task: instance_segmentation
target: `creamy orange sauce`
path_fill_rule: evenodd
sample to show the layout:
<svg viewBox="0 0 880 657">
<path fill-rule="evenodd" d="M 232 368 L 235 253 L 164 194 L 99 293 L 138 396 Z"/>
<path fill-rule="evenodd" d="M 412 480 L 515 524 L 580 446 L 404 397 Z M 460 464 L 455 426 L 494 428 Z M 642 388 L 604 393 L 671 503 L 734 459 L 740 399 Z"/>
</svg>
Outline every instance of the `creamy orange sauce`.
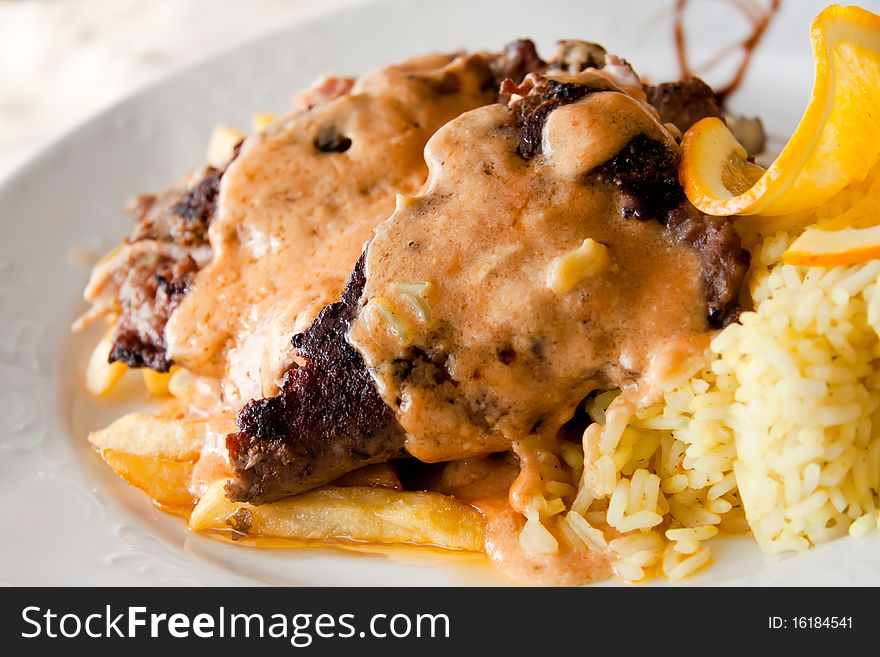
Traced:
<svg viewBox="0 0 880 657">
<path fill-rule="evenodd" d="M 413 199 L 401 199 L 393 216 L 379 227 L 368 251 L 363 306 L 348 337 L 365 359 L 380 392 L 407 432 L 407 451 L 426 462 L 453 460 L 510 448 L 511 442 L 535 434 L 553 437 L 587 393 L 598 388 L 634 388 L 654 379 L 652 363 L 660 367 L 703 348 L 707 331 L 705 299 L 698 257 L 690 248 L 672 244 L 659 222 L 622 218 L 613 185 L 588 180 L 589 171 L 616 155 L 631 138 L 641 133 L 678 148 L 649 107 L 621 92 L 598 92 L 551 112 L 543 133 L 543 153 L 527 162 L 516 154 L 518 133 L 508 108 L 497 104 L 471 111 L 446 125 L 430 141 L 425 152 L 430 171 L 425 193 Z M 607 247 L 612 266 L 583 280 L 565 293 L 554 292 L 545 282 L 553 259 L 580 246 L 587 237 Z M 410 359 L 421 352 L 420 365 L 402 377 L 399 359 Z M 415 286 L 420 290 L 421 307 L 406 296 Z M 591 84 L 594 73 L 564 78 Z"/>
<path fill-rule="evenodd" d="M 231 468 L 225 444 L 226 435 L 234 429 L 234 423 L 230 420 L 225 424 L 213 423 L 212 427 L 206 432 L 205 441 L 198 459 L 194 464 L 189 483 L 189 490 L 195 499 L 201 498 L 211 484 L 219 479 L 227 479 L 231 474 Z"/>
<path fill-rule="evenodd" d="M 552 454 L 556 451 L 555 438 L 530 436 L 524 439 L 513 441 L 513 450 L 519 461 L 519 471 L 516 478 L 508 488 L 508 500 L 511 507 L 521 513 L 533 506 L 533 502 L 544 494 L 545 472 L 548 468 L 544 467 L 542 460 L 543 454 Z M 553 481 L 566 481 L 568 473 L 562 469 L 560 462 L 558 467 L 554 468 L 553 476 L 545 477 Z"/>
<path fill-rule="evenodd" d="M 550 555 L 537 555 L 527 552 L 520 543 L 519 536 L 525 522 L 523 516 L 504 505 L 486 506 L 481 509 L 486 518 L 486 552 L 494 564 L 503 574 L 520 583 L 533 585 L 554 586 L 577 586 L 609 578 L 612 574 L 610 555 L 606 552 L 589 549 L 582 545 L 576 546 L 567 542 L 560 536 L 556 536 L 559 544 L 558 552 Z"/>
<path fill-rule="evenodd" d="M 356 83 L 350 93 L 294 115 L 247 139 L 240 154 L 223 177 L 216 216 L 208 232 L 214 259 L 198 274 L 194 288 L 171 317 L 165 332 L 170 358 L 197 373 L 224 379 L 224 395 L 232 405 L 276 393 L 281 377 L 295 360 L 290 336 L 305 329 L 322 307 L 335 301 L 374 227 L 394 210 L 394 192 L 415 193 L 423 184 L 427 172 L 421 151 L 437 128 L 464 111 L 493 101 L 496 92 L 483 57 L 432 55 L 366 74 Z M 314 142 L 326 129 L 352 141 L 345 152 L 321 152 Z"/>
</svg>

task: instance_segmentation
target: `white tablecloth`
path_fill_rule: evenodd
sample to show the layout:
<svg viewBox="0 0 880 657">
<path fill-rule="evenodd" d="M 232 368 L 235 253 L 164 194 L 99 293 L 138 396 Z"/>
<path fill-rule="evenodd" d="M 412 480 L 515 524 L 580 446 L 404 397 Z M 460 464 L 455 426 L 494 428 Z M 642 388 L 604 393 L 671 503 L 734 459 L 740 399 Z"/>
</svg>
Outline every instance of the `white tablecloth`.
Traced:
<svg viewBox="0 0 880 657">
<path fill-rule="evenodd" d="M 290 22 L 362 0 L 0 0 L 0 180 L 58 135 L 127 94 L 178 69 L 228 47 L 276 29 Z"/>
</svg>

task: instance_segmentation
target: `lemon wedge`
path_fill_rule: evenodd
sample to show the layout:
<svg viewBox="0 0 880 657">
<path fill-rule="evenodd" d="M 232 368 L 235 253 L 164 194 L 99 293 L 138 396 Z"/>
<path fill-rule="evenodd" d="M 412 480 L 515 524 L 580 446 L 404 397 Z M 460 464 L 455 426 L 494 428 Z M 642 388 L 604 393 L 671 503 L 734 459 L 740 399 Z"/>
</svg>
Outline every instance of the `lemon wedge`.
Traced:
<svg viewBox="0 0 880 657">
<path fill-rule="evenodd" d="M 681 182 L 690 201 L 703 212 L 718 216 L 758 214 L 764 216 L 791 214 L 820 206 L 854 181 L 863 180 L 880 155 L 880 17 L 859 7 L 830 6 L 818 15 L 811 26 L 811 38 L 815 67 L 815 83 L 807 108 L 795 132 L 779 156 L 768 169 L 764 170 L 746 159 L 746 153 L 721 120 L 714 118 L 704 119 L 690 128 L 682 139 Z"/>
</svg>

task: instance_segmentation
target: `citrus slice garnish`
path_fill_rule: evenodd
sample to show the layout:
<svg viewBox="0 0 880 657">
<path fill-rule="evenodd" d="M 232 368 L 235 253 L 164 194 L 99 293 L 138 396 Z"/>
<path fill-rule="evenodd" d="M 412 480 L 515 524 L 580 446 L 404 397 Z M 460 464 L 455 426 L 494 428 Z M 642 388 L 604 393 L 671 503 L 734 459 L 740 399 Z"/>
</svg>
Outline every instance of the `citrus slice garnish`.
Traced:
<svg viewBox="0 0 880 657">
<path fill-rule="evenodd" d="M 835 197 L 826 205 L 835 206 L 831 212 L 827 212 L 825 207 L 818 209 L 817 214 L 825 216 L 816 224 L 807 228 L 794 242 L 783 255 L 785 264 L 812 266 L 831 266 L 855 264 L 880 257 L 880 166 L 869 174 L 869 179 L 854 189 L 848 189 Z"/>
<path fill-rule="evenodd" d="M 688 130 L 682 141 L 681 182 L 690 201 L 704 213 L 720 216 L 740 214 L 784 215 L 818 207 L 854 181 L 863 180 L 880 155 L 880 17 L 859 7 L 830 6 L 818 15 L 811 26 L 811 37 L 815 68 L 815 83 L 807 108 L 795 132 L 779 156 L 768 169 L 764 170 L 746 159 L 746 153 L 721 120 L 714 118 L 703 119 Z"/>
<path fill-rule="evenodd" d="M 880 257 L 880 225 L 867 228 L 853 228 L 834 231 L 827 231 L 816 229 L 810 229 L 804 232 L 784 254 L 783 259 L 786 264 L 808 266 L 832 266 L 856 264 Z"/>
</svg>

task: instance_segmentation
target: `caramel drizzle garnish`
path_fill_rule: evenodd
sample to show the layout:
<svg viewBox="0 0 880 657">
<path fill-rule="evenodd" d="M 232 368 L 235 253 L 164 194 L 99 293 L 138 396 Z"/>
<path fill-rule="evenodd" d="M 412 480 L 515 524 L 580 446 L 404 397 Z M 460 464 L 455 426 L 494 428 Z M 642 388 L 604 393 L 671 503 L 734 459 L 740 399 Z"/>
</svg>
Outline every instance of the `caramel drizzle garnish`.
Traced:
<svg viewBox="0 0 880 657">
<path fill-rule="evenodd" d="M 700 69 L 707 70 L 716 66 L 732 52 L 736 50 L 742 50 L 742 58 L 732 79 L 717 90 L 719 101 L 723 104 L 727 98 L 737 90 L 742 83 L 751 62 L 755 49 L 760 42 L 781 4 L 781 0 L 770 0 L 769 6 L 763 8 L 753 0 L 724 0 L 738 9 L 752 23 L 752 31 L 745 39 L 722 48 L 717 54 L 709 59 Z M 674 34 L 677 57 L 681 78 L 685 79 L 694 75 L 694 68 L 689 62 L 684 24 L 684 17 L 688 0 L 676 0 L 675 11 Z"/>
</svg>

